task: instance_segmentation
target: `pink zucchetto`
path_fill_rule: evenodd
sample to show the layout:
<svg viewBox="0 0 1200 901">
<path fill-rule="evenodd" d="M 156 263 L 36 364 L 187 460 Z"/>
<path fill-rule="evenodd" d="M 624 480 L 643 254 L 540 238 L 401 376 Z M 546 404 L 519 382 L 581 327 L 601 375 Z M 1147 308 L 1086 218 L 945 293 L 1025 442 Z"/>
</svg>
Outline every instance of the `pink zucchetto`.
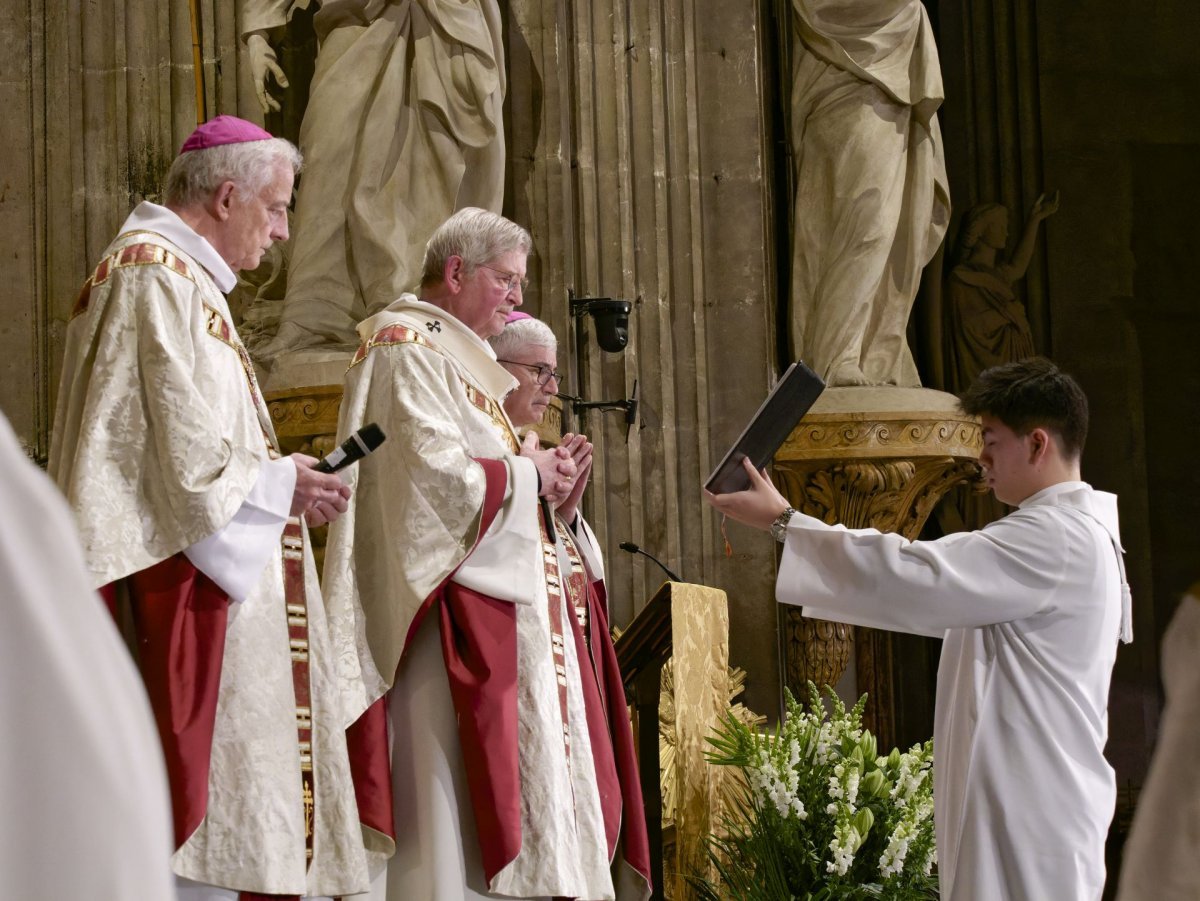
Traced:
<svg viewBox="0 0 1200 901">
<path fill-rule="evenodd" d="M 504 320 L 506 325 L 522 320 L 534 318 L 529 314 L 516 310 L 514 310 L 508 314 Z"/>
<path fill-rule="evenodd" d="M 253 123 L 234 116 L 226 115 L 219 115 L 197 127 L 185 141 L 181 149 L 180 153 L 226 145 L 266 140 L 271 140 L 273 135 Z"/>
</svg>

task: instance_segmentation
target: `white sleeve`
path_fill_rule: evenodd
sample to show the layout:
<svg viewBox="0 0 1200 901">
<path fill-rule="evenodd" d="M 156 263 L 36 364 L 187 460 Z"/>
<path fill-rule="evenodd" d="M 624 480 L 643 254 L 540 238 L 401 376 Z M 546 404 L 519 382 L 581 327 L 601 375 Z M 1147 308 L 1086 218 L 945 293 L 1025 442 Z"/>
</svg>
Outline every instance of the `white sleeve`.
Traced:
<svg viewBox="0 0 1200 901">
<path fill-rule="evenodd" d="M 285 457 L 262 463 L 257 480 L 231 521 L 221 529 L 185 549 L 184 553 L 191 562 L 226 592 L 232 601 L 243 602 L 257 584 L 265 567 L 279 546 L 283 529 L 289 516 L 297 475 L 294 461 Z"/>
<path fill-rule="evenodd" d="M 980 531 L 953 534 L 934 541 L 910 541 L 899 535 L 869 529 L 851 530 L 796 513 L 789 523 L 777 583 L 778 601 L 804 607 L 804 616 L 940 637 L 947 629 L 977 627 L 1021 619 L 1042 611 L 1052 605 L 1070 553 L 1063 524 L 1047 511 L 1018 511 Z"/>
<path fill-rule="evenodd" d="M 496 517 L 477 545 L 468 555 L 452 578 L 455 583 L 488 596 L 515 603 L 532 604 L 538 595 L 537 586 L 544 578 L 537 510 L 538 501 L 537 472 L 533 461 L 525 457 L 511 456 L 505 458 L 509 477 L 504 501 Z"/>
</svg>

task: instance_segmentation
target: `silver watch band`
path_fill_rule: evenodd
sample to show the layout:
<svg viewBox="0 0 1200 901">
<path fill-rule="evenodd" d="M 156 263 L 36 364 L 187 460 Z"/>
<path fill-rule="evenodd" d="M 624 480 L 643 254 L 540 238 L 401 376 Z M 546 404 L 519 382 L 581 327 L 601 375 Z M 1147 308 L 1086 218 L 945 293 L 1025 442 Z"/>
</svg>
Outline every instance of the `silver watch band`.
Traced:
<svg viewBox="0 0 1200 901">
<path fill-rule="evenodd" d="M 770 527 L 771 534 L 778 542 L 783 543 L 786 537 L 786 532 L 787 526 L 791 518 L 797 511 L 789 505 L 772 523 Z"/>
</svg>

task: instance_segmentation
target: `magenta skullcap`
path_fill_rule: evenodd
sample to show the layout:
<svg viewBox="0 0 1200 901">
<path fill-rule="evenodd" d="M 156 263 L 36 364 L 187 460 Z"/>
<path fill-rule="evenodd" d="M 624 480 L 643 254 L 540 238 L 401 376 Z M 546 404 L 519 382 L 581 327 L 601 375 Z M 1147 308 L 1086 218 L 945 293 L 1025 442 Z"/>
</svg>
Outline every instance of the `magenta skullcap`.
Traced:
<svg viewBox="0 0 1200 901">
<path fill-rule="evenodd" d="M 513 310 L 505 317 L 505 325 L 510 324 L 521 320 L 534 318 L 529 314 L 517 310 Z"/>
<path fill-rule="evenodd" d="M 234 116 L 226 115 L 219 115 L 197 127 L 185 141 L 181 149 L 180 153 L 226 145 L 273 139 L 273 135 L 253 123 Z"/>
</svg>

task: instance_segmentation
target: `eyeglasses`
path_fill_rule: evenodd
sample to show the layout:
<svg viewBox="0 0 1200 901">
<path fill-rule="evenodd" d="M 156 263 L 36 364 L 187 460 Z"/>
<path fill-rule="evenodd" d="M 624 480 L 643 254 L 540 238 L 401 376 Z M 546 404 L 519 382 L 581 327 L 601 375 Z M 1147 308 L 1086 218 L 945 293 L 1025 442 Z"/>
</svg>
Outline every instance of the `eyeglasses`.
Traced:
<svg viewBox="0 0 1200 901">
<path fill-rule="evenodd" d="M 536 373 L 538 387 L 544 387 L 553 378 L 557 383 L 561 384 L 562 378 L 562 373 L 545 364 L 529 364 L 508 360 L 498 359 L 497 362 L 520 366 Z"/>
<path fill-rule="evenodd" d="M 528 279 L 513 273 L 483 264 L 479 264 L 481 268 L 487 269 L 504 277 L 506 292 L 512 293 L 519 285 L 523 294 L 528 286 Z"/>
</svg>

